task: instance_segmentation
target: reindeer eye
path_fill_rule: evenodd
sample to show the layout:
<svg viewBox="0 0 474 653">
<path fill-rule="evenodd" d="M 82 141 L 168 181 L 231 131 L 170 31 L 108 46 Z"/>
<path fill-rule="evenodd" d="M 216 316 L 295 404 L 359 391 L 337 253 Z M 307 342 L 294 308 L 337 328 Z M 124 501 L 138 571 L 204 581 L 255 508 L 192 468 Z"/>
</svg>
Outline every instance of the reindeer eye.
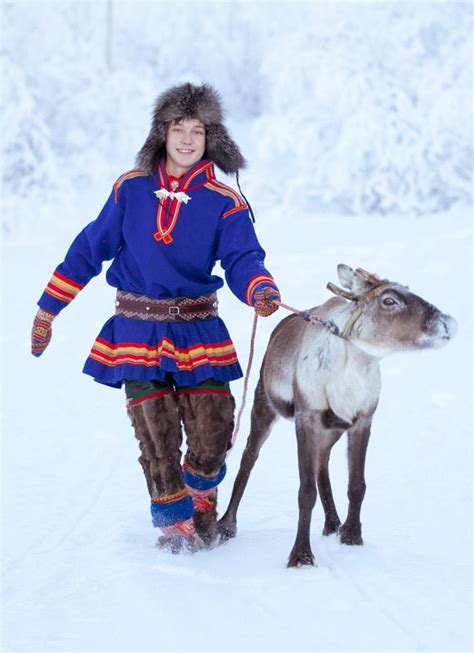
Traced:
<svg viewBox="0 0 474 653">
<path fill-rule="evenodd" d="M 382 300 L 383 305 L 388 306 L 392 306 L 396 304 L 397 303 L 394 299 L 390 297 L 387 297 Z"/>
</svg>

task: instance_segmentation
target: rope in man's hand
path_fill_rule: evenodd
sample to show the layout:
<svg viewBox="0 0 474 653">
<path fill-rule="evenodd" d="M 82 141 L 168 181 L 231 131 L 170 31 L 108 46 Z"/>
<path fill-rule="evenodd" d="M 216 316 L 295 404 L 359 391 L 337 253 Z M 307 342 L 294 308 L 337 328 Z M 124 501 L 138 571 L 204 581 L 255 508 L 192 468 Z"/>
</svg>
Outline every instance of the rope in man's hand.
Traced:
<svg viewBox="0 0 474 653">
<path fill-rule="evenodd" d="M 255 292 L 254 296 L 255 300 L 254 304 L 255 312 L 262 317 L 266 317 L 278 310 L 280 299 L 280 294 L 276 289 L 270 286 L 265 286 Z"/>
</svg>

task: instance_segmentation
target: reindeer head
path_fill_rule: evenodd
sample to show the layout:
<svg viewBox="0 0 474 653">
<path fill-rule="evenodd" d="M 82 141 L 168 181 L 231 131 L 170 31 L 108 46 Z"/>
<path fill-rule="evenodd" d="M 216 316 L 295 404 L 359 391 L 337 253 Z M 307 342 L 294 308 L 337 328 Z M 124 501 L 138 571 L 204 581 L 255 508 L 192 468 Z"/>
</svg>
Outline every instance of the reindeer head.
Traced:
<svg viewBox="0 0 474 653">
<path fill-rule="evenodd" d="M 408 287 L 383 279 L 360 268 L 354 269 L 341 263 L 337 269 L 340 282 L 349 292 L 344 291 L 331 284 L 327 285 L 332 291 L 354 302 L 354 309 L 342 334 L 367 353 L 378 357 L 398 351 L 441 348 L 455 336 L 458 324 L 451 316 L 442 313 L 434 306 L 411 292 Z"/>
</svg>

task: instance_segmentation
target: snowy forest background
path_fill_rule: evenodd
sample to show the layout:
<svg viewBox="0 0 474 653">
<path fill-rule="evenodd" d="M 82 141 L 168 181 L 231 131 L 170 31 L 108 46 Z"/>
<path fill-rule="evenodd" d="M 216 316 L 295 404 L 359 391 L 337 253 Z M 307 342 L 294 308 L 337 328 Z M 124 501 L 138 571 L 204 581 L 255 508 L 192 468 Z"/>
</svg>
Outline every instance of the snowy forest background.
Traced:
<svg viewBox="0 0 474 653">
<path fill-rule="evenodd" d="M 130 169 L 147 133 L 152 105 L 157 94 L 167 86 L 187 80 L 214 84 L 222 94 L 234 134 L 240 139 L 250 166 L 244 178 L 245 186 L 257 206 L 280 206 L 283 221 L 286 207 L 319 213 L 370 214 L 424 214 L 468 206 L 472 200 L 472 102 L 468 101 L 472 87 L 472 3 L 452 1 L 350 2 L 120 2 L 112 0 L 100 2 L 3 2 L 3 89 L 5 233 L 43 231 L 51 221 L 55 228 L 65 228 L 62 214 L 43 216 L 39 226 L 28 211 L 20 216 L 9 211 L 18 195 L 26 194 L 35 205 L 62 199 L 66 190 L 71 202 L 92 188 L 103 192 L 101 180 L 110 184 L 125 170 Z"/>
<path fill-rule="evenodd" d="M 472 651 L 472 345 L 473 3 L 469 1 L 244 1 L 184 2 L 103 0 L 3 1 L 1 5 L 2 253 L 2 652 L 247 651 L 395 652 Z M 321 537 L 323 514 L 319 499 L 313 512 L 311 538 L 318 567 L 288 571 L 286 562 L 296 531 L 298 478 L 294 424 L 281 419 L 265 445 L 242 502 L 238 538 L 211 551 L 173 557 L 157 550 L 136 442 L 125 410 L 123 393 L 93 382 L 80 372 L 98 331 L 113 312 L 114 292 L 100 274 L 54 322 L 52 343 L 40 360 L 30 355 L 30 330 L 39 295 L 76 234 L 99 213 L 115 180 L 133 165 L 148 132 L 154 99 L 163 89 L 184 81 L 213 83 L 220 91 L 227 111 L 227 124 L 249 163 L 240 180 L 256 214 L 256 230 L 285 302 L 305 309 L 327 300 L 326 282 L 337 282 L 337 263 L 359 266 L 404 284 L 458 320 L 457 337 L 442 350 L 388 357 L 382 361 L 382 393 L 374 421 L 367 463 L 367 493 L 363 509 L 364 547 L 346 547 L 335 536 Z M 219 512 L 226 508 L 248 431 L 251 399 L 268 336 L 285 313 L 281 310 L 258 323 L 255 358 L 240 433 L 228 457 L 228 475 L 219 488 Z M 219 293 L 219 311 L 228 326 L 242 365 L 246 367 L 253 313 L 225 288 Z M 333 489 L 340 516 L 345 518 L 347 477 L 345 443 L 341 439 L 330 458 Z M 244 381 L 232 383 L 238 406 Z M 235 179 L 217 176 L 235 188 Z"/>
</svg>

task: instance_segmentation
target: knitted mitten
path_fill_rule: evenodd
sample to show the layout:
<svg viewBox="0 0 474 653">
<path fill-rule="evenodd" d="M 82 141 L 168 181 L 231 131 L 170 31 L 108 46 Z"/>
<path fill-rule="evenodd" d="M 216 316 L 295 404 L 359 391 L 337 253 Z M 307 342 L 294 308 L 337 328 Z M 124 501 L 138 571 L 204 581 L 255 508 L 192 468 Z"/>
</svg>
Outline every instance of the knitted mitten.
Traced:
<svg viewBox="0 0 474 653">
<path fill-rule="evenodd" d="M 51 340 L 52 332 L 52 322 L 56 316 L 43 310 L 39 309 L 35 317 L 32 329 L 31 340 L 31 351 L 33 355 L 37 357 L 41 356 Z"/>
<path fill-rule="evenodd" d="M 278 305 L 272 300 L 280 300 L 280 293 L 274 288 L 270 286 L 257 287 L 257 289 L 254 293 L 254 307 L 256 312 L 259 316 L 266 317 L 278 310 Z"/>
</svg>

